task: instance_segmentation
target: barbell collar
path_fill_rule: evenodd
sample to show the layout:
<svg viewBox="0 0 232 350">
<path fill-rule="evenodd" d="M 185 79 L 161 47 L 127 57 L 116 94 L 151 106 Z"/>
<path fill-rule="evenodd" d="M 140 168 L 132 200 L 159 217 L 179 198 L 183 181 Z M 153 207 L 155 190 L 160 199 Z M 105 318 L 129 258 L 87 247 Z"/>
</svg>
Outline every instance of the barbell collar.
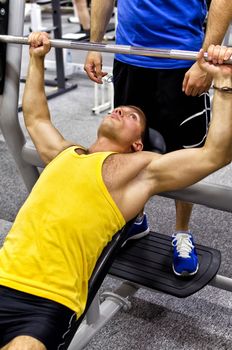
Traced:
<svg viewBox="0 0 232 350">
<path fill-rule="evenodd" d="M 184 60 L 197 60 L 197 51 L 178 50 L 170 49 L 160 49 L 150 48 L 138 47 L 123 45 L 110 44 L 87 42 L 84 43 L 71 40 L 61 39 L 50 39 L 51 46 L 55 48 L 62 48 L 78 50 L 89 51 L 126 54 L 132 55 L 147 56 L 164 58 Z M 28 37 L 24 37 L 8 35 L 0 35 L 0 42 L 18 44 L 29 45 L 28 41 Z M 224 64 L 232 64 L 232 56 L 230 59 L 224 62 Z M 205 53 L 204 56 L 207 61 L 207 53 Z"/>
</svg>

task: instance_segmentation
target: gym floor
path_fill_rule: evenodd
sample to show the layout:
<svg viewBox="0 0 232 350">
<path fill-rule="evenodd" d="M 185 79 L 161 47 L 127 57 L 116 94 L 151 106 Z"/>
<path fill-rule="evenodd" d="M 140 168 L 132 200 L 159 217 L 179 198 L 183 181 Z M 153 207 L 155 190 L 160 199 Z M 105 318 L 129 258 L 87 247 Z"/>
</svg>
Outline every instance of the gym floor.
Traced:
<svg viewBox="0 0 232 350">
<path fill-rule="evenodd" d="M 141 349 L 172 350 L 232 350 L 232 294 L 212 287 L 208 286 L 197 293 L 185 299 L 181 299 L 151 291 L 141 289 L 131 298 L 132 308 L 129 312 L 119 312 L 94 338 L 85 349 L 90 350 L 106 349 L 117 350 Z M 91 113 L 94 105 L 94 84 L 83 73 L 79 72 L 68 78 L 68 83 L 78 83 L 78 88 L 48 101 L 54 123 L 66 138 L 70 139 L 86 146 L 90 144 L 95 137 L 97 127 L 105 113 L 98 115 Z M 222 255 L 222 262 L 219 274 L 232 278 L 231 264 L 232 254 L 232 222 L 230 213 L 214 210 L 199 205 L 195 205 L 191 221 L 191 226 L 196 242 L 219 249 Z M 17 212 L 27 195 L 27 191 L 13 160 L 5 144 L 3 137 L 0 131 L 0 167 L 1 171 L 0 182 L 0 226 L 2 233 L 7 232 L 13 221 Z M 150 200 L 146 207 L 151 230 L 170 235 L 174 227 L 175 217 L 175 208 L 173 200 L 157 196 Z M 228 166 L 203 181 L 232 186 L 231 173 L 231 166 Z M 79 30 L 78 24 L 71 24 L 66 20 L 71 14 L 64 14 L 62 18 L 62 26 L 63 34 Z M 28 47 L 23 47 L 21 76 L 25 77 L 28 60 Z M 120 282 L 108 277 L 103 284 L 102 289 L 112 290 Z M 77 51 L 72 53 L 73 62 L 83 64 L 86 53 Z M 43 12 L 43 25 L 48 26 L 52 24 L 51 14 Z M 104 66 L 112 66 L 113 56 L 109 54 L 104 54 Z M 52 71 L 46 70 L 46 76 L 50 79 L 55 77 Z M 30 23 L 25 21 L 25 35 L 28 34 Z M 20 85 L 20 104 L 24 84 Z M 22 113 L 19 113 L 19 118 L 23 128 Z M 54 56 L 53 51 L 47 59 L 52 60 Z"/>
</svg>

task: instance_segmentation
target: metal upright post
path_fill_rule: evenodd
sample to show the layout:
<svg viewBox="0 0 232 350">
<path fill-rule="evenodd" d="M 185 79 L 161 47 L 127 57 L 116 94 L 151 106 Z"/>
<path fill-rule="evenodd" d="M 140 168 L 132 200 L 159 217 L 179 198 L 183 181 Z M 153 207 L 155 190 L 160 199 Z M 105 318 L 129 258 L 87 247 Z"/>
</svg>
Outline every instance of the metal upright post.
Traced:
<svg viewBox="0 0 232 350">
<path fill-rule="evenodd" d="M 22 156 L 22 150 L 26 142 L 25 138 L 20 126 L 18 118 L 18 108 L 19 88 L 22 50 L 22 46 L 15 44 L 8 44 L 7 47 L 6 62 L 5 81 L 0 112 L 0 127 L 7 145 L 17 165 L 28 190 L 30 191 L 39 175 L 38 169 L 25 161 Z M 21 0 L 9 0 L 8 34 L 13 35 L 22 35 L 23 31 L 25 2 Z"/>
<path fill-rule="evenodd" d="M 56 48 L 55 51 L 56 62 L 57 82 L 58 88 L 64 89 L 65 87 L 65 81 L 64 64 L 63 53 L 63 49 Z M 52 6 L 53 24 L 55 28 L 54 31 L 54 38 L 58 39 L 62 38 L 62 32 L 61 15 L 60 2 L 56 0 L 52 0 Z"/>
<path fill-rule="evenodd" d="M 57 79 L 57 91 L 50 94 L 48 94 L 47 98 L 49 99 L 56 96 L 60 95 L 69 91 L 76 88 L 78 84 L 67 84 L 66 81 L 64 66 L 63 49 L 61 48 L 55 48 L 56 73 Z M 52 14 L 53 18 L 54 34 L 54 38 L 57 39 L 61 39 L 62 37 L 62 30 L 61 13 L 60 2 L 56 0 L 52 0 L 51 5 L 52 3 Z"/>
</svg>

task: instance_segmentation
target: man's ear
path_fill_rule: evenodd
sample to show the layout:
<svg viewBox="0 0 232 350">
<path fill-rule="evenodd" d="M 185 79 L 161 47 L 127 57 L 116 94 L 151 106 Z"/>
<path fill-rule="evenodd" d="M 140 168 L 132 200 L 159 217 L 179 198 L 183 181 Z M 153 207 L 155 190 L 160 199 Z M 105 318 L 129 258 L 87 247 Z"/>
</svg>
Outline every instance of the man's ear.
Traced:
<svg viewBox="0 0 232 350">
<path fill-rule="evenodd" d="M 139 139 L 133 143 L 132 146 L 132 150 L 135 152 L 142 151 L 143 149 L 143 144 L 141 139 Z"/>
</svg>

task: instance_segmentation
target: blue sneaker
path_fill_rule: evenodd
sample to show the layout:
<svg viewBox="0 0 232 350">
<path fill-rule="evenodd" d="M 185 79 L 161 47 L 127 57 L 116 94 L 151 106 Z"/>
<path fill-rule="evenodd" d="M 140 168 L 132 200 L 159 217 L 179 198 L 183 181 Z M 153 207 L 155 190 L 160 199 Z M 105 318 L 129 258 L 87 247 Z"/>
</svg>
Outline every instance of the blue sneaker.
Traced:
<svg viewBox="0 0 232 350">
<path fill-rule="evenodd" d="M 143 237 L 147 235 L 150 231 L 147 220 L 147 216 L 145 212 L 142 217 L 136 219 L 136 220 L 132 226 L 127 234 L 127 238 L 123 245 L 129 240 L 138 239 Z"/>
<path fill-rule="evenodd" d="M 182 276 L 186 277 L 188 276 L 192 276 L 196 274 L 199 266 L 197 253 L 194 244 L 192 234 L 189 232 L 179 232 L 172 235 L 173 239 L 172 238 L 173 254 L 173 262 L 172 266 L 174 273 L 178 276 Z"/>
</svg>

